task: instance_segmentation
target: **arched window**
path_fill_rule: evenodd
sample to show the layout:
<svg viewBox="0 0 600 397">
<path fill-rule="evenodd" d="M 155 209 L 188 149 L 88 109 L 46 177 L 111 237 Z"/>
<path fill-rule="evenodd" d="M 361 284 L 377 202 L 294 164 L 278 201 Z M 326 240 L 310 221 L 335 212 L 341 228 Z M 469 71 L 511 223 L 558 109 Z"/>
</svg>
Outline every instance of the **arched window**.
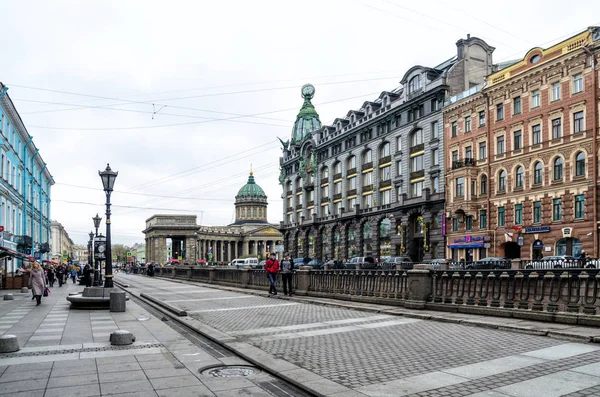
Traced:
<svg viewBox="0 0 600 397">
<path fill-rule="evenodd" d="M 423 131 L 420 129 L 415 131 L 411 134 L 411 147 L 417 146 L 418 145 L 423 144 Z"/>
<path fill-rule="evenodd" d="M 484 174 L 481 178 L 480 190 L 480 194 L 483 195 L 487 195 L 487 176 L 485 175 Z"/>
<path fill-rule="evenodd" d="M 348 165 L 347 166 L 348 170 L 356 169 L 356 157 L 354 156 L 350 156 L 347 161 Z"/>
<path fill-rule="evenodd" d="M 328 171 L 328 167 L 323 167 L 321 171 L 321 178 L 328 178 L 329 173 Z"/>
<path fill-rule="evenodd" d="M 242 208 L 242 215 L 240 216 L 245 217 L 246 215 L 246 209 L 244 208 Z"/>
<path fill-rule="evenodd" d="M 576 154 L 575 171 L 575 175 L 578 176 L 585 176 L 586 171 L 585 170 L 585 154 L 584 152 L 580 152 Z"/>
<path fill-rule="evenodd" d="M 337 162 L 334 166 L 334 174 L 341 174 L 342 172 L 342 166 L 341 162 Z"/>
<path fill-rule="evenodd" d="M 542 175 L 543 168 L 542 163 L 538 161 L 534 165 L 534 184 L 542 184 Z"/>
<path fill-rule="evenodd" d="M 518 166 L 515 173 L 515 187 L 518 188 L 522 188 L 523 186 L 523 167 L 519 166 Z"/>
<path fill-rule="evenodd" d="M 363 164 L 366 164 L 372 162 L 372 151 L 369 149 L 363 153 Z"/>
<path fill-rule="evenodd" d="M 554 161 L 553 172 L 553 178 L 555 181 L 558 180 L 562 180 L 563 178 L 563 161 L 561 157 L 557 157 Z"/>
<path fill-rule="evenodd" d="M 421 87 L 420 80 L 420 76 L 418 75 L 410 79 L 409 84 L 409 92 L 412 93 L 420 89 Z"/>
<path fill-rule="evenodd" d="M 505 191 L 506 189 L 506 172 L 503 170 L 501 170 L 499 174 L 498 183 L 498 190 L 501 191 Z"/>
<path fill-rule="evenodd" d="M 388 156 L 390 156 L 390 144 L 391 143 L 387 142 L 383 144 L 380 149 L 380 158 Z"/>
<path fill-rule="evenodd" d="M 257 210 L 255 207 L 253 210 L 253 217 L 257 217 Z"/>
</svg>

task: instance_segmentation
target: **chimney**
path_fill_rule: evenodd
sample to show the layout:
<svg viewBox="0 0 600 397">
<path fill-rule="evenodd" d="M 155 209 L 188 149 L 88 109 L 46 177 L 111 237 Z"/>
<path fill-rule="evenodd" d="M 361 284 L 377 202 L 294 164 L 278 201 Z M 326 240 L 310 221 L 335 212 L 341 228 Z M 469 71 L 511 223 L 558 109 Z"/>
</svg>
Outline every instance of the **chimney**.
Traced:
<svg viewBox="0 0 600 397">
<path fill-rule="evenodd" d="M 470 34 L 467 34 L 467 40 L 471 39 L 470 38 Z"/>
</svg>

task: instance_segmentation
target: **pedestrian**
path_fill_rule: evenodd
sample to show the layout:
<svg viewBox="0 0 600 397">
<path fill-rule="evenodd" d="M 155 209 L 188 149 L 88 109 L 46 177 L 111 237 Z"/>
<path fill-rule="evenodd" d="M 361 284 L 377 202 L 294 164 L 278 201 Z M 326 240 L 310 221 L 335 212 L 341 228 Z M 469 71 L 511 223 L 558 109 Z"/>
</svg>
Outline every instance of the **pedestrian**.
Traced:
<svg viewBox="0 0 600 397">
<path fill-rule="evenodd" d="M 64 269 L 62 265 L 61 265 L 57 267 L 55 272 L 57 280 L 59 284 L 59 287 L 62 287 L 64 280 Z"/>
<path fill-rule="evenodd" d="M 76 282 L 77 275 L 77 271 L 75 267 L 73 267 L 70 273 L 71 278 L 73 282 L 74 285 Z"/>
<path fill-rule="evenodd" d="M 152 277 L 153 275 L 154 265 L 151 263 L 148 264 L 147 276 Z"/>
<path fill-rule="evenodd" d="M 29 284 L 29 288 L 31 288 L 34 296 L 37 300 L 36 306 L 41 304 L 41 299 L 46 287 L 44 271 L 40 266 L 39 262 L 35 261 L 33 265 L 30 273 Z"/>
<path fill-rule="evenodd" d="M 51 288 L 54 286 L 55 279 L 55 275 L 53 266 L 49 266 L 48 269 L 47 273 L 48 283 Z"/>
<path fill-rule="evenodd" d="M 293 263 L 289 257 L 289 253 L 285 253 L 284 258 L 281 262 L 281 267 L 282 279 L 284 295 L 292 296 L 292 279 Z"/>
<path fill-rule="evenodd" d="M 275 257 L 275 253 L 271 253 L 270 258 L 266 261 L 265 268 L 270 284 L 269 291 L 269 295 L 277 295 L 277 292 L 275 284 L 276 278 L 279 271 L 279 263 Z"/>
<path fill-rule="evenodd" d="M 86 287 L 91 287 L 92 283 L 91 274 L 91 269 L 89 265 L 90 264 L 86 264 L 83 270 L 83 277 Z"/>
</svg>

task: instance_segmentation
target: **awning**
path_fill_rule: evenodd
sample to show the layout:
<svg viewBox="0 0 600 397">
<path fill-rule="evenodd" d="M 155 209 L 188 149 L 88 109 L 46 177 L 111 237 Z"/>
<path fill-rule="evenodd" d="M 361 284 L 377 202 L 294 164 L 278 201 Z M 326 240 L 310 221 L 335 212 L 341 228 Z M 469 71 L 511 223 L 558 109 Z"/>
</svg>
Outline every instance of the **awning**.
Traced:
<svg viewBox="0 0 600 397">
<path fill-rule="evenodd" d="M 484 242 L 474 242 L 470 243 L 464 243 L 448 244 L 448 247 L 453 249 L 468 248 L 484 248 Z"/>
<path fill-rule="evenodd" d="M 0 259 L 9 257 L 10 258 L 20 258 L 24 260 L 33 261 L 34 261 L 34 258 L 30 256 L 10 248 L 6 247 L 0 246 Z"/>
</svg>

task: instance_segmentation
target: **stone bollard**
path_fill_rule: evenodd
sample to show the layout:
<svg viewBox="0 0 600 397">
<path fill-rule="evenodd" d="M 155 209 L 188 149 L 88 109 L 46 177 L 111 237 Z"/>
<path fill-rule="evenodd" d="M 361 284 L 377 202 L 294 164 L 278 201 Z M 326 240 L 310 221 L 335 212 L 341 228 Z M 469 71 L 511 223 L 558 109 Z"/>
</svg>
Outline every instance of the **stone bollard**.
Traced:
<svg viewBox="0 0 600 397">
<path fill-rule="evenodd" d="M 214 283 L 215 279 L 215 273 L 216 269 L 213 267 L 212 267 L 208 269 L 209 271 L 209 283 L 212 284 Z"/>
<path fill-rule="evenodd" d="M 250 266 L 246 266 L 245 268 L 238 270 L 241 271 L 241 280 L 242 288 L 248 288 L 250 281 L 252 272 L 252 268 Z"/>
<path fill-rule="evenodd" d="M 136 339 L 134 335 L 128 331 L 124 330 L 119 330 L 112 333 L 111 332 L 110 339 L 111 345 L 129 345 L 136 341 L 134 340 Z"/>
<path fill-rule="evenodd" d="M 22 287 L 20 292 L 23 293 L 27 293 L 29 292 L 29 288 L 27 287 Z"/>
<path fill-rule="evenodd" d="M 110 294 L 110 312 L 125 312 L 126 310 L 126 293 L 123 291 L 111 291 Z"/>
<path fill-rule="evenodd" d="M 4 295 L 3 301 L 4 300 L 14 300 L 14 298 L 13 294 L 8 294 Z"/>
<path fill-rule="evenodd" d="M 309 290 L 310 282 L 310 272 L 313 267 L 307 266 L 301 266 L 297 272 L 297 278 L 298 276 L 297 284 L 297 288 L 294 294 L 301 295 L 307 295 Z"/>
<path fill-rule="evenodd" d="M 191 268 L 187 269 L 187 279 L 188 281 L 192 279 L 193 269 L 193 267 L 189 267 Z"/>
<path fill-rule="evenodd" d="M 16 335 L 3 335 L 1 336 L 0 337 L 0 353 L 11 353 L 20 350 L 18 340 Z"/>
<path fill-rule="evenodd" d="M 408 298 L 405 303 L 405 308 L 418 309 L 423 309 L 426 307 L 426 303 L 432 291 L 432 285 L 431 272 L 425 267 L 429 265 L 415 265 L 413 270 L 407 270 L 408 280 L 407 282 L 408 286 Z"/>
</svg>

